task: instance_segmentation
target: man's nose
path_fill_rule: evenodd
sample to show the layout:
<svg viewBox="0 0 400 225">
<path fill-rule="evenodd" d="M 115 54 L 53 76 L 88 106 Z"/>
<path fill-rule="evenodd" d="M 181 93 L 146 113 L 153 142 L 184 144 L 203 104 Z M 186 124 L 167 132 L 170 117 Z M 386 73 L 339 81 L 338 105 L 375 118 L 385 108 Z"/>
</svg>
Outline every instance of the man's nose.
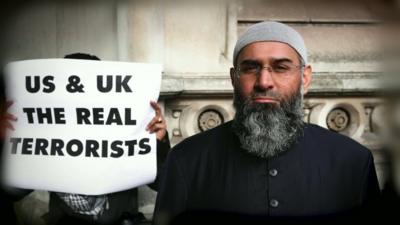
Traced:
<svg viewBox="0 0 400 225">
<path fill-rule="evenodd" d="M 265 90 L 272 89 L 274 86 L 274 81 L 272 71 L 267 67 L 263 67 L 260 71 L 257 78 L 256 85 L 255 83 L 256 88 L 263 90 Z"/>
</svg>

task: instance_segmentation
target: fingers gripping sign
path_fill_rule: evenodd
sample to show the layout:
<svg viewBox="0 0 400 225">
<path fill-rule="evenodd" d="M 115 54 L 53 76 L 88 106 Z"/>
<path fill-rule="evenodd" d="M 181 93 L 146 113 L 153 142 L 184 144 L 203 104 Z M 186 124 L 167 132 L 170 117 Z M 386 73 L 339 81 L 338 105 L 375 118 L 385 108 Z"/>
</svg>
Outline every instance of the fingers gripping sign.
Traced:
<svg viewBox="0 0 400 225">
<path fill-rule="evenodd" d="M 155 101 L 151 101 L 150 104 L 155 111 L 156 115 L 153 118 L 149 123 L 145 129 L 151 133 L 155 133 L 158 140 L 162 140 L 165 137 L 166 133 L 166 129 L 167 127 L 165 119 L 164 119 L 162 114 L 160 105 L 156 102 Z"/>
<path fill-rule="evenodd" d="M 2 109 L 1 112 L 2 113 L 0 117 L 0 138 L 3 139 L 4 139 L 6 135 L 7 129 L 12 130 L 14 130 L 14 128 L 12 124 L 13 121 L 17 121 L 17 117 L 7 112 L 9 108 L 14 103 L 11 101 L 7 101 L 5 105 L 5 109 Z"/>
</svg>

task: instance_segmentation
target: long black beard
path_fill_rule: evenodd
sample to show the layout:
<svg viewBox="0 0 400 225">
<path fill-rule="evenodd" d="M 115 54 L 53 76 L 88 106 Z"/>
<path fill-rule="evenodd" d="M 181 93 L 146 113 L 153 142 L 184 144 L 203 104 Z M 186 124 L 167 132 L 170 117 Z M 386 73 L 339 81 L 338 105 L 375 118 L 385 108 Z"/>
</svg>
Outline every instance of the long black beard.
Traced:
<svg viewBox="0 0 400 225">
<path fill-rule="evenodd" d="M 234 96 L 234 105 L 236 112 L 233 122 L 233 129 L 240 141 L 241 147 L 251 154 L 255 155 L 262 158 L 271 158 L 290 149 L 297 140 L 303 133 L 304 124 L 303 119 L 303 101 L 300 89 L 287 100 L 283 100 L 279 104 L 273 104 L 251 103 L 251 97 L 244 99 L 237 88 L 235 89 Z M 278 97 L 273 93 L 267 93 L 267 96 Z"/>
</svg>

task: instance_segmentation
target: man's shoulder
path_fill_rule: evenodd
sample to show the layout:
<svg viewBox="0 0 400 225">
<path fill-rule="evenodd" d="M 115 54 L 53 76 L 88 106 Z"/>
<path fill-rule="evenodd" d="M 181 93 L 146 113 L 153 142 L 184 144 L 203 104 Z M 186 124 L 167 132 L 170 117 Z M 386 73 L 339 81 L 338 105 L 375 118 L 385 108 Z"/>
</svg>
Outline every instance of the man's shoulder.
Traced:
<svg viewBox="0 0 400 225">
<path fill-rule="evenodd" d="M 353 156 L 357 157 L 362 156 L 367 157 L 371 154 L 370 150 L 355 140 L 349 137 L 342 134 L 331 131 L 325 128 L 318 125 L 312 124 L 306 124 L 305 133 L 306 140 L 313 143 L 313 147 L 319 149 L 323 149 L 327 152 L 332 153 L 330 152 L 335 152 L 335 154 L 339 154 L 343 156 Z"/>
<path fill-rule="evenodd" d="M 179 157 L 187 155 L 191 155 L 193 156 L 199 154 L 204 153 L 204 151 L 208 151 L 219 148 L 217 146 L 223 145 L 224 141 L 231 141 L 232 134 L 231 127 L 231 121 L 223 124 L 206 131 L 196 134 L 185 139 L 172 148 L 171 153 Z"/>
</svg>

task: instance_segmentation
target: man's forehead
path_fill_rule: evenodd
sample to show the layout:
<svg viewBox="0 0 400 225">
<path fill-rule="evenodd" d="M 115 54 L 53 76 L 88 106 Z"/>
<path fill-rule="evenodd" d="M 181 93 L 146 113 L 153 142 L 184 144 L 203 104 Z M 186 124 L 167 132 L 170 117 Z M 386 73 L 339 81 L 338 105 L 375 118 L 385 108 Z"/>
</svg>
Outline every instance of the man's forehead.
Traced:
<svg viewBox="0 0 400 225">
<path fill-rule="evenodd" d="M 255 42 L 248 45 L 243 48 L 240 52 L 238 56 L 238 62 L 247 59 L 261 59 L 265 60 L 282 59 L 288 59 L 292 61 L 296 60 L 299 56 L 297 52 L 289 45 L 285 43 L 281 42 L 273 41 L 262 41 L 258 42 Z"/>
</svg>

